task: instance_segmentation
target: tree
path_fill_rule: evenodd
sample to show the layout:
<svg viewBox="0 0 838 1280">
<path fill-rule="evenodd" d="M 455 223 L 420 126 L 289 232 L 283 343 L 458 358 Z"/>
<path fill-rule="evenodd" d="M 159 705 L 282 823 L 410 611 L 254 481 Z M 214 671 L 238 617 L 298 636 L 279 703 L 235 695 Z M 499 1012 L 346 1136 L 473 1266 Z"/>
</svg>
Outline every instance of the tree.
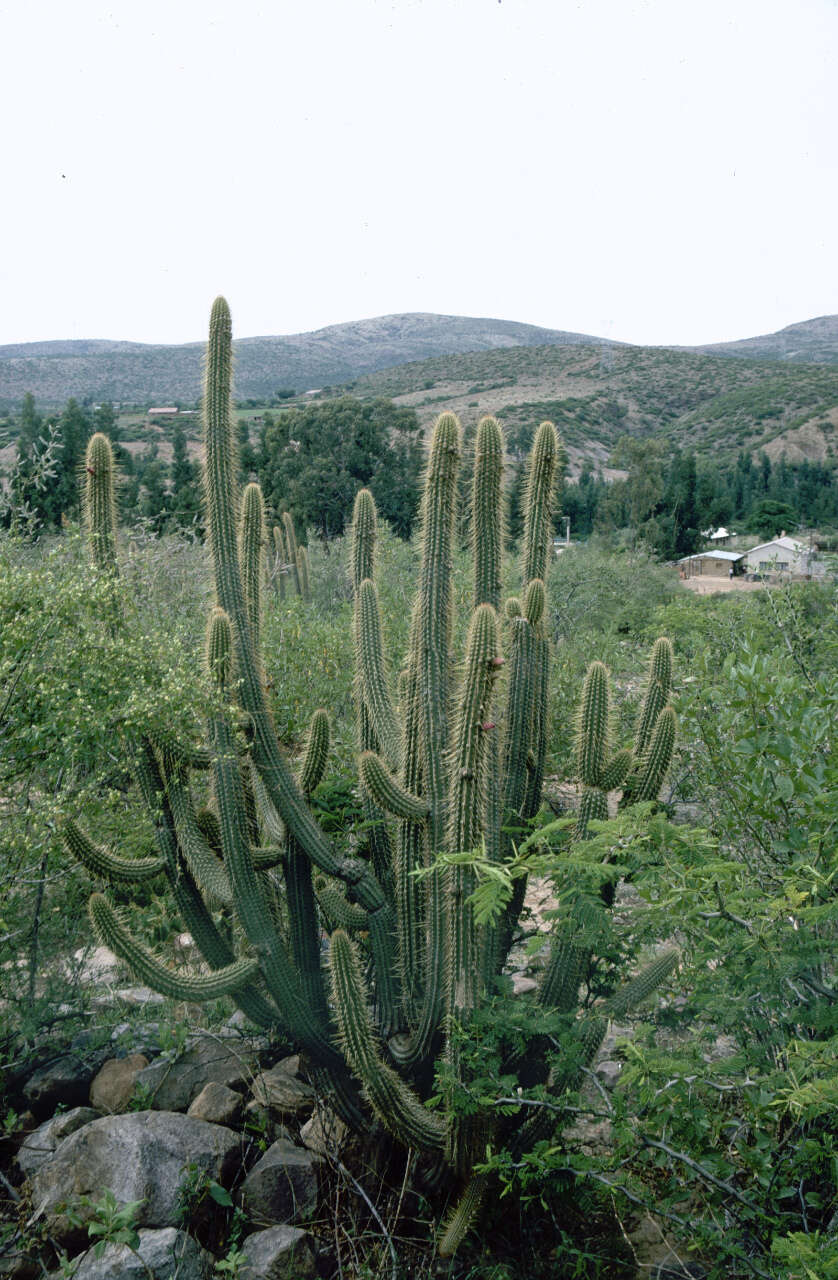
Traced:
<svg viewBox="0 0 838 1280">
<path fill-rule="evenodd" d="M 160 459 L 158 446 L 156 440 L 148 448 L 140 460 L 140 514 L 149 520 L 155 533 L 160 534 L 166 526 L 169 510 L 169 497 L 166 487 L 166 478 L 164 465 Z"/>
<path fill-rule="evenodd" d="M 171 480 L 171 522 L 175 527 L 192 529 L 197 531 L 202 528 L 202 500 L 198 466 L 188 458 L 186 435 L 182 426 L 179 422 L 175 427 L 172 438 L 173 456 L 170 472 Z"/>
<path fill-rule="evenodd" d="M 768 538 L 778 535 L 783 530 L 795 528 L 797 524 L 797 516 L 795 510 L 787 503 L 768 498 L 764 498 L 753 507 L 747 521 L 749 531 L 763 537 Z"/>
<path fill-rule="evenodd" d="M 415 412 L 383 399 L 361 401 L 350 396 L 281 412 L 272 425 L 263 425 L 258 470 L 267 503 L 276 511 L 290 510 L 300 531 L 311 525 L 324 539 L 342 535 L 358 487 L 370 487 L 381 514 L 402 538 L 410 535 L 418 504 L 418 480 L 421 463 L 421 429 Z"/>
</svg>

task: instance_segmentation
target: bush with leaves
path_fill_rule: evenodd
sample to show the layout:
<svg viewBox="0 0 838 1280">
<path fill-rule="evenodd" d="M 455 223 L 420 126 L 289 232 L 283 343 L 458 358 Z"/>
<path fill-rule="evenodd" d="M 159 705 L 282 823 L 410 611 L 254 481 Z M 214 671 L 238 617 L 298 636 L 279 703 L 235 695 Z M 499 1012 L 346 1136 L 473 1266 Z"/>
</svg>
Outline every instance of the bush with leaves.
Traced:
<svg viewBox="0 0 838 1280">
<path fill-rule="evenodd" d="M 664 1043 L 638 1037 L 625 1044 L 612 1179 L 628 1193 L 647 1197 L 715 1276 L 826 1277 L 834 1266 L 838 1194 L 838 842 L 836 838 L 838 806 L 838 692 L 834 676 L 838 646 L 834 589 L 800 586 L 768 592 L 750 608 L 750 623 L 738 629 L 735 650 L 722 660 L 712 639 L 694 657 L 691 682 L 680 699 L 683 733 L 680 790 L 703 817 L 704 827 L 677 825 L 660 813 L 635 831 L 633 810 L 598 831 L 597 840 L 618 846 L 623 859 L 636 865 L 635 886 L 644 904 L 644 926 L 654 937 L 669 921 L 684 955 L 681 999 L 669 1009 Z"/>
</svg>

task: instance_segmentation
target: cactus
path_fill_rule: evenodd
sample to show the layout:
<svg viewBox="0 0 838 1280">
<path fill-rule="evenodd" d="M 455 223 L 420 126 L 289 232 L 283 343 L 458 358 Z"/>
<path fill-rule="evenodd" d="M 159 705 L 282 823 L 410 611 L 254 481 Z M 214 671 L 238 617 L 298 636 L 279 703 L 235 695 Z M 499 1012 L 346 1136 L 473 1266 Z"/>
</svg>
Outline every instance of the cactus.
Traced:
<svg viewBox="0 0 838 1280">
<path fill-rule="evenodd" d="M 474 873 L 463 858 L 448 866 L 437 857 L 485 848 L 492 860 L 512 858 L 515 839 L 539 810 L 545 757 L 549 652 L 544 616 L 558 438 L 550 422 L 537 431 L 528 470 L 521 592 L 501 609 L 503 437 L 497 421 L 484 418 L 477 430 L 473 498 L 474 598 L 460 678 L 453 645 L 451 573 L 461 432 L 454 414 L 441 415 L 430 442 L 422 503 L 421 563 L 405 669 L 394 697 L 382 634 L 375 581 L 376 512 L 372 496 L 363 490 L 356 500 L 351 543 L 359 781 L 365 816 L 357 857 L 336 850 L 313 816 L 308 799 L 324 774 L 330 730 L 325 711 L 314 713 L 302 765 L 296 773 L 280 748 L 265 697 L 260 649 L 264 510 L 258 486 L 248 485 L 239 499 L 231 406 L 231 324 L 227 304 L 217 298 L 211 316 L 204 400 L 206 501 L 216 600 L 207 624 L 205 664 L 212 691 L 206 748 L 148 739 L 135 748 L 137 780 L 154 820 L 157 853 L 134 860 L 100 849 L 68 820 L 65 844 L 95 877 L 118 887 L 166 875 L 177 908 L 206 962 L 206 972 L 172 973 L 130 934 L 101 893 L 93 894 L 90 911 L 94 929 L 149 983 L 173 998 L 191 1000 L 228 994 L 257 1026 L 281 1028 L 309 1054 L 332 1106 L 361 1133 L 376 1119 L 398 1142 L 428 1153 L 462 1191 L 440 1241 L 440 1253 L 453 1253 L 479 1207 L 489 1183 L 471 1169 L 483 1158 L 487 1139 L 508 1141 L 519 1120 L 481 1111 L 465 1116 L 425 1107 L 440 1054 L 453 1080 L 466 1084 L 456 1039 L 501 975 L 524 894 L 519 879 L 507 914 L 494 924 L 476 924 L 472 903 Z M 608 673 L 598 666 L 586 682 L 578 749 L 585 789 L 599 796 L 622 782 L 634 760 L 628 751 L 610 755 Z M 573 1011 L 587 951 L 572 921 L 557 938 L 540 997 L 543 1008 Z M 92 554 L 98 563 L 116 565 L 111 516 L 98 487 L 102 465 L 94 460 L 88 509 Z M 666 708 L 658 708 L 637 773 L 638 795 L 655 785 L 675 729 Z M 273 534 L 274 553 L 290 565 L 298 591 L 307 594 L 307 560 L 287 511 Z M 607 1024 L 607 1008 L 577 1024 L 582 1056 L 592 1056 Z M 627 988 L 620 1007 L 647 994 L 675 963 L 671 956 Z M 189 780 L 193 770 L 210 770 L 211 807 L 196 811 Z M 328 969 L 321 963 L 322 926 L 332 928 Z M 560 1089 L 578 1073 L 578 1056 L 555 1078 Z"/>
<path fill-rule="evenodd" d="M 285 548 L 288 561 L 290 565 L 297 596 L 302 595 L 302 585 L 299 566 L 298 547 L 293 519 L 290 513 L 286 511 L 281 516 L 285 539 Z"/>
<path fill-rule="evenodd" d="M 656 800 L 670 766 L 675 743 L 676 721 L 674 710 L 668 705 L 672 675 L 672 646 L 668 639 L 661 637 L 655 641 L 650 660 L 649 673 L 639 715 L 633 747 L 621 749 L 612 754 L 612 722 L 610 677 L 603 663 L 593 662 L 587 670 L 577 720 L 577 774 L 583 788 L 575 833 L 576 839 L 585 839 L 590 819 L 602 820 L 608 817 L 608 794 L 621 788 L 620 809 L 642 800 Z"/>
<path fill-rule="evenodd" d="M 114 463 L 111 442 L 104 433 L 95 433 L 88 441 L 85 460 L 85 478 L 83 500 L 83 512 L 92 562 L 102 571 L 117 572 L 116 547 L 116 506 L 114 486 Z"/>
</svg>

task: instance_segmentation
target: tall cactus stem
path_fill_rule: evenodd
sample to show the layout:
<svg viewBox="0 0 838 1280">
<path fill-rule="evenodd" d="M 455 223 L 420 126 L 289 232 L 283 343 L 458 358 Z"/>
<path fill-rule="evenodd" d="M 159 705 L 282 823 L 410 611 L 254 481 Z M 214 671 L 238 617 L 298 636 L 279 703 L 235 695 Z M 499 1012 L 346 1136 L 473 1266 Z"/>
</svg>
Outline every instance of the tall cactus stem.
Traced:
<svg viewBox="0 0 838 1280">
<path fill-rule="evenodd" d="M 527 472 L 524 505 L 524 547 L 522 575 L 525 586 L 535 577 L 545 582 L 552 545 L 552 520 L 559 445 L 556 429 L 551 422 L 543 422 L 536 432 Z"/>
<path fill-rule="evenodd" d="M 117 570 L 116 547 L 116 532 L 117 528 L 113 453 L 110 440 L 104 433 L 95 433 L 89 440 L 86 448 L 83 508 L 84 519 L 92 561 L 100 571 L 116 574 Z"/>
<path fill-rule="evenodd" d="M 375 568 L 375 555 L 377 528 L 377 514 L 374 500 L 369 489 L 360 489 L 356 496 L 353 511 L 351 548 L 351 570 L 353 587 L 356 591 L 364 580 L 374 580 Z"/>
<path fill-rule="evenodd" d="M 503 464 L 503 438 L 499 423 L 492 417 L 484 417 L 478 424 L 475 448 L 472 512 L 472 545 L 474 569 L 474 605 L 489 604 L 497 611 L 500 607 L 502 562 L 505 532 L 503 516 L 502 486 Z"/>
<path fill-rule="evenodd" d="M 440 1117 L 427 1110 L 396 1073 L 384 1062 L 376 1044 L 365 997 L 359 962 L 352 942 L 344 931 L 336 930 L 331 937 L 330 957 L 333 997 L 340 1030 L 341 1042 L 352 1071 L 362 1083 L 376 1116 L 391 1133 L 407 1146 L 432 1151 L 442 1151 L 446 1127 Z"/>
<path fill-rule="evenodd" d="M 601 786 L 602 774 L 609 754 L 611 721 L 610 684 L 607 668 L 599 661 L 590 664 L 584 680 L 577 729 L 577 770 L 580 781 L 587 787 L 597 787 Z"/>
<path fill-rule="evenodd" d="M 275 525 L 272 529 L 274 549 L 274 579 L 277 586 L 280 601 L 284 601 L 286 592 L 286 570 L 287 558 L 281 526 Z"/>
<path fill-rule="evenodd" d="M 264 570 L 264 503 L 261 489 L 257 483 L 250 483 L 245 487 L 242 497 L 239 537 L 239 559 L 251 637 L 254 653 L 258 654 L 261 626 L 261 589 Z"/>
<path fill-rule="evenodd" d="M 298 547 L 293 519 L 290 513 L 285 510 L 281 517 L 284 530 L 286 550 L 294 581 L 296 594 L 301 596 L 302 592 L 297 553 Z"/>
<path fill-rule="evenodd" d="M 311 597 L 308 552 L 306 546 L 299 546 L 296 559 L 297 568 L 300 585 L 300 595 L 305 602 L 310 602 Z"/>
</svg>

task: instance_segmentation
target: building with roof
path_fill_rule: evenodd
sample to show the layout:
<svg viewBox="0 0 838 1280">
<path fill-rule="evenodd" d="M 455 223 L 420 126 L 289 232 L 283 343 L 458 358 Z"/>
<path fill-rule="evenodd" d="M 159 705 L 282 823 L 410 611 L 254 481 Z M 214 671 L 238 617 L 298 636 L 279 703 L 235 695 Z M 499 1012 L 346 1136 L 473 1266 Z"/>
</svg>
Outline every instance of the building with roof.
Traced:
<svg viewBox="0 0 838 1280">
<path fill-rule="evenodd" d="M 782 575 L 791 577 L 808 578 L 824 573 L 824 566 L 818 557 L 817 549 L 799 540 L 783 534 L 766 543 L 760 544 L 746 552 L 746 572 L 764 575 Z"/>
<path fill-rule="evenodd" d="M 684 557 L 677 562 L 679 572 L 682 577 L 704 576 L 731 577 L 731 567 L 735 576 L 743 571 L 743 563 L 746 553 L 734 552 L 712 549 Z"/>
<path fill-rule="evenodd" d="M 722 526 L 715 530 L 709 529 L 702 532 L 702 537 L 718 546 L 722 546 L 727 545 L 731 537 L 736 536 L 735 532 Z"/>
</svg>

